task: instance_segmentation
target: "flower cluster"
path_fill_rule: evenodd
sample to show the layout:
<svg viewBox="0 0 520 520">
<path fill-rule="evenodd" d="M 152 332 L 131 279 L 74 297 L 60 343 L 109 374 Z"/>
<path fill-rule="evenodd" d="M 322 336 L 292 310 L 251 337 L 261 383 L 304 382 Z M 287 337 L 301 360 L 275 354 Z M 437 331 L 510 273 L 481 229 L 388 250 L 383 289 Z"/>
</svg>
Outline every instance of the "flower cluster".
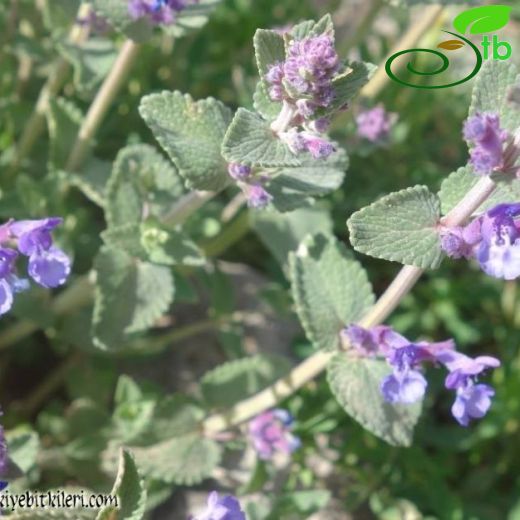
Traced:
<svg viewBox="0 0 520 520">
<path fill-rule="evenodd" d="M 184 9 L 185 9 L 190 2 L 190 0 L 129 0 L 128 9 L 131 17 L 134 19 L 147 18 L 152 23 L 156 25 L 169 25 L 175 22 L 177 14 Z"/>
<path fill-rule="evenodd" d="M 490 408 L 494 391 L 489 385 L 476 383 L 476 379 L 485 369 L 499 367 L 500 361 L 492 356 L 480 356 L 474 359 L 456 351 L 453 339 L 438 343 L 418 342 L 413 343 L 387 326 L 377 326 L 371 329 L 366 329 L 352 324 L 341 332 L 356 351 L 363 356 L 384 357 L 392 368 L 392 373 L 384 378 L 381 384 L 381 392 L 387 402 L 410 404 L 423 399 L 427 386 L 427 382 L 421 370 L 423 364 L 428 362 L 437 365 L 442 365 L 449 371 L 445 381 L 445 388 L 455 391 L 456 397 L 451 410 L 454 417 L 461 425 L 467 426 L 471 419 L 482 418 Z"/>
<path fill-rule="evenodd" d="M 357 131 L 358 136 L 363 138 L 373 143 L 379 143 L 383 142 L 387 139 L 391 129 L 395 123 L 397 118 L 397 114 L 387 112 L 382 104 L 370 109 L 361 111 L 356 117 Z"/>
<path fill-rule="evenodd" d="M 236 498 L 230 495 L 222 497 L 215 491 L 209 494 L 206 510 L 200 514 L 194 517 L 191 517 L 191 520 L 246 520 L 245 514 L 241 508 L 240 504 Z"/>
<path fill-rule="evenodd" d="M 27 289 L 29 285 L 27 280 L 19 278 L 16 273 L 16 262 L 19 254 L 28 257 L 28 274 L 38 284 L 47 288 L 53 288 L 63 284 L 70 274 L 71 264 L 69 257 L 60 249 L 54 246 L 51 234 L 52 230 L 63 221 L 59 218 L 48 218 L 40 220 L 10 221 L 0 227 L 0 315 L 9 311 L 13 305 L 14 294 Z M 15 245 L 18 250 L 14 249 L 8 245 Z"/>
<path fill-rule="evenodd" d="M 251 167 L 236 163 L 230 163 L 228 166 L 228 174 L 232 177 L 243 192 L 246 198 L 249 207 L 257 209 L 265 208 L 272 201 L 272 197 L 265 189 L 262 184 L 266 180 L 264 177 L 254 176 Z"/>
<path fill-rule="evenodd" d="M 465 226 L 459 226 L 441 229 L 441 246 L 448 256 L 454 258 L 469 258 L 473 257 L 478 261 L 481 268 L 487 275 L 508 280 L 513 280 L 520 276 L 520 203 L 515 204 L 501 204 L 491 209 Z"/>
<path fill-rule="evenodd" d="M 517 163 L 520 157 L 520 144 L 518 135 L 514 138 L 500 126 L 500 119 L 498 115 L 493 113 L 477 113 L 466 120 L 463 131 L 465 139 L 473 144 L 470 154 L 470 161 L 476 173 L 482 175 L 487 175 L 496 172 L 509 173 L 519 175 L 520 167 Z"/>
<path fill-rule="evenodd" d="M 286 61 L 272 64 L 264 78 L 268 85 L 268 94 L 273 101 L 283 101 L 283 106 L 278 121 L 274 123 L 273 129 L 279 132 L 280 137 L 295 155 L 306 150 L 315 158 L 325 158 L 334 151 L 333 145 L 320 135 L 328 131 L 329 119 L 317 115 L 318 111 L 329 107 L 334 99 L 333 79 L 340 69 L 340 60 L 335 50 L 333 37 L 327 33 L 298 40 L 294 39 L 289 43 Z M 303 126 L 303 132 L 297 129 Z"/>
<path fill-rule="evenodd" d="M 274 409 L 265 412 L 254 418 L 249 424 L 249 434 L 254 447 L 260 458 L 264 460 L 271 459 L 276 452 L 290 454 L 300 447 L 300 440 L 291 433 L 293 418 L 288 411 L 281 409 Z"/>
</svg>

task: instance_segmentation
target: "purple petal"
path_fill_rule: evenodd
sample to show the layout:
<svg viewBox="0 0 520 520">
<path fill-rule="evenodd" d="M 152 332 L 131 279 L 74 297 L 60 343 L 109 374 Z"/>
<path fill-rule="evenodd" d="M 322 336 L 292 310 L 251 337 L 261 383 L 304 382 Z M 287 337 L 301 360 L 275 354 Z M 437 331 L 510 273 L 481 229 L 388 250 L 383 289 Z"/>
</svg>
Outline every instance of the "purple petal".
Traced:
<svg viewBox="0 0 520 520">
<path fill-rule="evenodd" d="M 71 270 L 71 263 L 69 258 L 64 252 L 57 248 L 53 247 L 47 251 L 38 252 L 32 255 L 29 260 L 29 267 L 28 271 L 30 276 L 39 284 L 47 288 L 53 288 L 63 284 L 69 275 Z"/>
<path fill-rule="evenodd" d="M 11 309 L 13 302 L 13 293 L 9 283 L 4 279 L 0 279 L 0 316 L 6 313 Z"/>
<path fill-rule="evenodd" d="M 410 370 L 405 373 L 395 373 L 388 376 L 384 379 L 381 385 L 381 390 L 386 401 L 393 403 L 397 403 L 410 404 L 421 400 L 424 396 L 427 385 L 427 381 L 421 373 L 413 370 Z"/>
</svg>

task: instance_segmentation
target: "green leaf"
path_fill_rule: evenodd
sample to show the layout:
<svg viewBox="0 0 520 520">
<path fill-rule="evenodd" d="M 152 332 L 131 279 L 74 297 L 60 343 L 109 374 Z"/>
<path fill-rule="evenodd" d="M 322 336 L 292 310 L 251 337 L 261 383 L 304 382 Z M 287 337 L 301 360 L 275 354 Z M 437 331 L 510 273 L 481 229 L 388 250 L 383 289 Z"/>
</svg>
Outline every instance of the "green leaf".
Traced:
<svg viewBox="0 0 520 520">
<path fill-rule="evenodd" d="M 80 0 L 54 0 L 53 2 L 44 2 L 43 17 L 44 23 L 48 29 L 55 31 L 59 29 L 64 32 L 69 29 L 71 24 L 75 21 L 81 2 Z"/>
<path fill-rule="evenodd" d="M 176 91 L 149 95 L 142 98 L 139 110 L 141 115 L 159 143 L 171 158 L 189 187 L 201 190 L 221 190 L 228 184 L 227 166 L 221 155 L 220 147 L 231 118 L 231 111 L 220 102 L 212 98 L 196 101 L 189 96 Z"/>
<path fill-rule="evenodd" d="M 119 502 L 119 507 L 109 506 L 105 507 L 99 511 L 96 520 L 110 520 L 113 518 L 128 520 L 140 520 L 144 517 L 146 502 L 146 489 L 142 478 L 139 473 L 134 460 L 129 451 L 121 449 L 120 460 L 115 483 L 110 494 L 118 496 Z"/>
<path fill-rule="evenodd" d="M 106 185 L 111 173 L 111 162 L 101 160 L 95 157 L 91 157 L 86 163 L 80 174 L 72 173 L 68 173 L 68 179 L 71 185 L 77 188 L 90 200 L 102 208 L 105 206 Z"/>
<path fill-rule="evenodd" d="M 281 169 L 266 185 L 267 190 L 273 197 L 272 205 L 279 211 L 284 212 L 293 210 L 313 202 L 313 196 L 323 196 L 340 187 L 344 179 L 344 172 L 348 167 L 348 158 L 342 148 L 337 147 L 338 151 L 333 154 L 325 160 L 315 160 L 308 154 L 302 158 L 302 166 Z"/>
<path fill-rule="evenodd" d="M 253 40 L 256 60 L 260 77 L 263 78 L 267 73 L 272 65 L 285 61 L 285 46 L 283 37 L 277 32 L 272 30 L 258 29 L 255 33 Z"/>
<path fill-rule="evenodd" d="M 227 362 L 206 373 L 201 380 L 201 390 L 208 407 L 227 408 L 267 387 L 281 377 L 285 376 L 291 370 L 291 363 L 283 357 L 271 355 L 258 355 Z"/>
<path fill-rule="evenodd" d="M 38 434 L 33 431 L 28 431 L 21 428 L 6 432 L 6 437 L 9 456 L 12 462 L 24 473 L 26 473 L 35 466 L 40 445 Z"/>
<path fill-rule="evenodd" d="M 49 158 L 49 170 L 55 170 L 64 169 L 71 150 L 74 144 L 83 118 L 83 113 L 72 103 L 62 98 L 50 99 L 47 115 L 47 119 L 50 139 Z"/>
<path fill-rule="evenodd" d="M 196 434 L 177 437 L 148 447 L 133 447 L 132 451 L 144 476 L 155 479 L 162 480 L 180 485 L 194 485 L 211 476 L 212 472 L 219 463 L 221 458 L 221 448 L 217 443 L 209 439 L 203 438 Z"/>
<path fill-rule="evenodd" d="M 422 268 L 435 268 L 439 266 L 443 255 L 440 245 L 439 235 L 436 229 L 440 216 L 440 204 L 437 196 L 433 194 L 425 186 L 417 186 L 389 194 L 369 206 L 354 213 L 348 221 L 351 244 L 358 251 L 371 256 L 408 265 L 412 265 Z"/>
<path fill-rule="evenodd" d="M 291 288 L 298 315 L 308 338 L 316 348 L 333 350 L 339 347 L 339 334 L 342 328 L 359 320 L 374 303 L 374 296 L 366 274 L 360 264 L 351 258 L 344 246 L 333 238 L 320 235 L 306 238 L 295 253 L 291 253 L 289 257 Z"/>
<path fill-rule="evenodd" d="M 331 114 L 344 107 L 357 95 L 360 90 L 368 81 L 371 72 L 367 64 L 360 62 L 352 62 L 347 68 L 345 73 L 335 77 L 332 82 L 332 86 L 334 90 L 334 97 L 332 102 L 328 108 L 322 113 L 327 114 Z"/>
<path fill-rule="evenodd" d="M 202 409 L 186 396 L 179 394 L 174 394 L 160 399 L 156 406 L 152 420 L 149 426 L 150 430 L 149 433 L 150 437 L 158 441 L 165 440 L 195 432 L 199 429 L 200 422 L 205 413 Z"/>
<path fill-rule="evenodd" d="M 163 31 L 176 37 L 184 36 L 190 32 L 201 28 L 207 23 L 208 19 L 212 12 L 221 0 L 198 0 L 197 2 L 189 3 L 177 16 L 174 24 L 162 27 Z"/>
<path fill-rule="evenodd" d="M 96 281 L 95 298 L 93 320 L 93 333 L 95 345 L 103 349 L 116 349 L 122 347 L 127 334 L 147 330 L 168 309 L 173 300 L 174 292 L 173 278 L 168 268 L 141 261 L 132 257 L 125 252 L 111 247 L 103 246 L 95 260 Z"/>
<path fill-rule="evenodd" d="M 290 36 L 297 40 L 301 40 L 310 36 L 315 36 L 326 33 L 330 34 L 334 37 L 334 27 L 331 16 L 328 14 L 321 18 L 318 22 L 314 22 L 313 20 L 305 21 L 298 24 L 293 27 L 290 32 Z"/>
<path fill-rule="evenodd" d="M 501 126 L 513 133 L 520 127 L 520 110 L 514 108 L 508 100 L 510 94 L 515 85 L 520 85 L 520 75 L 516 66 L 511 62 L 503 62 L 492 60 L 488 60 L 484 65 L 478 75 L 473 89 L 472 98 L 469 114 L 472 115 L 478 112 L 490 112 L 499 113 Z"/>
<path fill-rule="evenodd" d="M 392 404 L 385 401 L 380 389 L 381 381 L 392 371 L 385 361 L 373 359 L 350 357 L 346 354 L 342 353 L 337 355 L 329 362 L 327 377 L 332 392 L 340 404 L 348 414 L 370 432 L 394 446 L 410 446 L 412 442 L 413 431 L 421 412 L 421 403 L 410 405 Z"/>
<path fill-rule="evenodd" d="M 253 105 L 256 111 L 265 119 L 270 122 L 276 119 L 281 109 L 281 103 L 271 100 L 268 94 L 267 88 L 263 81 L 258 81 L 253 97 Z"/>
<path fill-rule="evenodd" d="M 80 44 L 73 44 L 67 40 L 59 43 L 57 47 L 60 53 L 65 59 L 71 63 L 74 69 L 74 82 L 77 88 L 81 91 L 92 91 L 105 77 L 110 71 L 117 56 L 117 50 L 112 41 L 106 38 L 91 38 Z"/>
<path fill-rule="evenodd" d="M 252 166 L 265 167 L 299 166 L 301 162 L 290 150 L 272 131 L 268 122 L 263 119 L 258 115 L 243 108 L 239 108 L 225 135 L 222 147 L 222 154 L 228 162 L 234 162 Z"/>
<path fill-rule="evenodd" d="M 180 177 L 171 162 L 149 145 L 132 145 L 124 148 L 119 152 L 113 166 L 112 172 L 106 187 L 106 199 L 105 216 L 109 226 L 117 226 L 140 223 L 143 219 L 143 213 L 160 219 L 171 209 L 171 205 L 179 199 L 184 191 Z"/>
<path fill-rule="evenodd" d="M 463 11 L 454 19 L 453 24 L 457 31 L 464 34 L 469 30 L 469 34 L 479 34 L 495 32 L 502 28 L 508 24 L 511 10 L 511 6 L 499 5 L 491 5 L 487 6 L 482 6 Z"/>
<path fill-rule="evenodd" d="M 301 208 L 294 211 L 281 214 L 276 212 L 264 211 L 252 212 L 252 226 L 264 244 L 271 252 L 281 265 L 285 265 L 290 252 L 295 250 L 307 234 L 332 234 L 333 228 L 332 220 L 328 212 L 319 208 L 312 207 L 308 208 Z"/>
<path fill-rule="evenodd" d="M 471 165 L 467 165 L 450 174 L 447 178 L 443 180 L 438 196 L 441 202 L 441 209 L 443 216 L 457 205 L 474 185 L 478 183 L 481 177 L 475 174 L 472 169 Z M 507 181 L 499 182 L 494 192 L 478 209 L 475 213 L 480 213 L 502 203 L 514 203 L 520 200 L 520 180 L 515 179 Z"/>
</svg>

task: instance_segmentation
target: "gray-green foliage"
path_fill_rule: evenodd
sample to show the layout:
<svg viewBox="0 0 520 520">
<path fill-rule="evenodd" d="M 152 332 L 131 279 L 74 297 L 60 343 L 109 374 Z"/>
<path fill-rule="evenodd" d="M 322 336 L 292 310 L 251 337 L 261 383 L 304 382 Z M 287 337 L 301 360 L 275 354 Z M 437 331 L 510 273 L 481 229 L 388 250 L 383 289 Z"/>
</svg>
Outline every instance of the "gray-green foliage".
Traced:
<svg viewBox="0 0 520 520">
<path fill-rule="evenodd" d="M 344 246 L 331 237 L 323 235 L 316 235 L 303 240 L 296 252 L 291 253 L 289 257 L 291 288 L 298 315 L 307 336 L 317 348 L 331 350 L 338 348 L 340 341 L 340 333 L 342 328 L 360 319 L 374 302 L 374 296 L 366 274 L 360 264 L 351 257 Z"/>
<path fill-rule="evenodd" d="M 336 355 L 329 364 L 327 373 L 330 387 L 337 400 L 349 415 L 369 431 L 392 445 L 399 446 L 409 446 L 412 441 L 414 427 L 418 420 L 421 412 L 421 403 L 411 405 L 387 403 L 384 398 L 380 388 L 383 378 L 391 372 L 390 366 L 383 360 L 360 358 L 342 353 Z"/>
<path fill-rule="evenodd" d="M 220 147 L 231 118 L 231 111 L 220 102 L 212 98 L 196 101 L 189 96 L 176 91 L 149 95 L 142 98 L 139 110 L 141 115 L 159 143 L 171 158 L 188 187 L 201 190 L 220 190 L 228 184 L 227 166 L 220 153 Z"/>
<path fill-rule="evenodd" d="M 438 267 L 443 257 L 437 227 L 440 216 L 440 203 L 437 196 L 433 194 L 425 186 L 417 186 L 392 193 L 353 214 L 348 221 L 351 245 L 358 251 L 371 256 L 408 265 L 412 265 L 423 268 L 434 268 Z"/>
</svg>

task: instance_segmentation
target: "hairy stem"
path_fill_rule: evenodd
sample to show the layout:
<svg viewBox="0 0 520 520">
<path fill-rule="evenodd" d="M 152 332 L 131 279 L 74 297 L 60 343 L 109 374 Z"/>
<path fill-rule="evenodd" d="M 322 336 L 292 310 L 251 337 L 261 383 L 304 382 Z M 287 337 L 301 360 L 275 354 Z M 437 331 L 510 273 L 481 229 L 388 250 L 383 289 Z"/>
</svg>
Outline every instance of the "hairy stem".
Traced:
<svg viewBox="0 0 520 520">
<path fill-rule="evenodd" d="M 226 413 L 211 415 L 202 423 L 202 429 L 205 434 L 212 435 L 222 432 L 247 420 L 272 407 L 295 392 L 324 371 L 335 352 L 329 352 L 319 351 L 308 358 L 292 370 L 289 374 L 261 392 L 237 404 Z M 404 266 L 368 313 L 360 322 L 362 326 L 371 327 L 382 323 L 395 309 L 403 298 L 413 287 L 424 271 L 418 267 L 410 266 Z M 496 186 L 494 182 L 488 177 L 483 177 L 466 195 L 443 219 L 445 225 L 458 225 L 468 219 L 492 193 Z"/>
<path fill-rule="evenodd" d="M 69 156 L 66 167 L 67 171 L 75 171 L 79 169 L 88 154 L 93 139 L 113 101 L 127 78 L 129 72 L 138 54 L 139 49 L 139 45 L 128 39 L 123 45 L 113 66 L 109 74 L 105 79 L 93 102 L 92 103 L 79 131 L 76 141 Z"/>
<path fill-rule="evenodd" d="M 276 133 L 280 133 L 285 131 L 290 124 L 295 115 L 295 109 L 291 105 L 284 101 L 282 107 L 279 114 L 275 120 L 271 124 L 271 130 Z"/>
</svg>

